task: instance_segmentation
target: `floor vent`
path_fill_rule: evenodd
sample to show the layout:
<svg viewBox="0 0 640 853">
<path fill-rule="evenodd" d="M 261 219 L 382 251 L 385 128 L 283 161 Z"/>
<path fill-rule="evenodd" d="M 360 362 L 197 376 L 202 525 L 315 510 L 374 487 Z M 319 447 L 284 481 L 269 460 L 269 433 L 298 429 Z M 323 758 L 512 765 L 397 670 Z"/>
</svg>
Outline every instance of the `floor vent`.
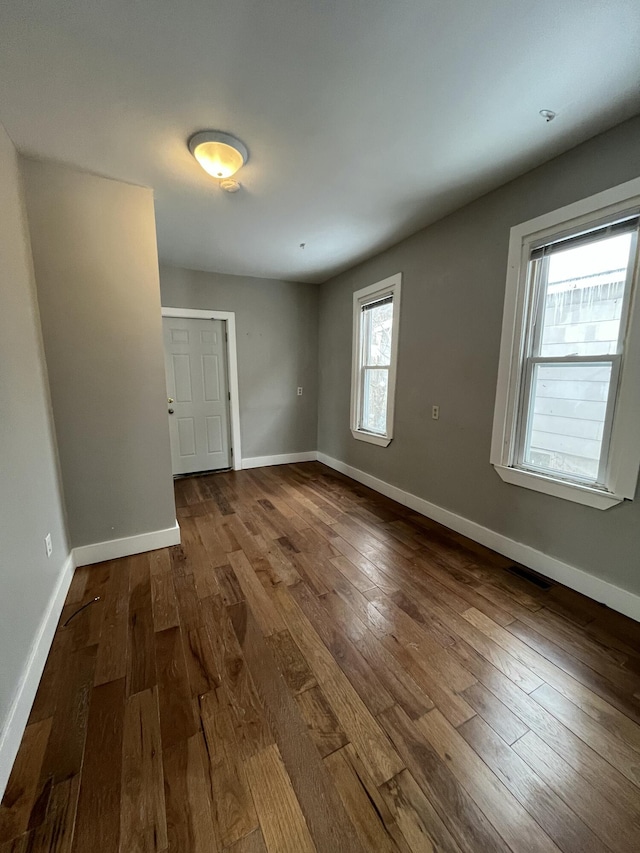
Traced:
<svg viewBox="0 0 640 853">
<path fill-rule="evenodd" d="M 524 567 L 517 565 L 513 565 L 507 568 L 507 571 L 533 584 L 539 588 L 547 590 L 551 588 L 553 584 L 548 580 L 542 576 Z"/>
</svg>

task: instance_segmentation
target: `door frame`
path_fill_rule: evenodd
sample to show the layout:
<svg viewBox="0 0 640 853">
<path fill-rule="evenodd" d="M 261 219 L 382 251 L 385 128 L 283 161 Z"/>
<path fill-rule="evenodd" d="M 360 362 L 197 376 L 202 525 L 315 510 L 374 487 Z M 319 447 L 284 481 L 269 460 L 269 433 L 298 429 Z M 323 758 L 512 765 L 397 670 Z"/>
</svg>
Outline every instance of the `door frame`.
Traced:
<svg viewBox="0 0 640 853">
<path fill-rule="evenodd" d="M 161 311 L 162 317 L 193 319 L 221 320 L 226 322 L 227 366 L 228 364 L 229 394 L 233 470 L 242 470 L 242 464 L 240 419 L 236 329 L 235 318 L 235 312 L 210 310 L 162 307 Z"/>
</svg>

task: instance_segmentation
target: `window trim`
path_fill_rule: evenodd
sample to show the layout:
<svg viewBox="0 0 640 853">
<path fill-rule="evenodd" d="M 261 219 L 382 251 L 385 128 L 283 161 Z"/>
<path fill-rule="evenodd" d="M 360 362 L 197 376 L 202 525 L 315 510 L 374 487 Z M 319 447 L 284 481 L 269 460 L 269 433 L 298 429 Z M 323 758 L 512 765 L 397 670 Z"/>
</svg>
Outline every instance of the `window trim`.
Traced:
<svg viewBox="0 0 640 853">
<path fill-rule="evenodd" d="M 352 375 L 350 420 L 352 436 L 356 439 L 387 448 L 393 437 L 399 325 L 402 273 L 397 273 L 383 280 L 354 292 L 353 297 Z M 387 430 L 384 435 L 366 431 L 359 427 L 359 417 L 361 401 L 361 374 L 362 368 L 361 359 L 362 306 L 381 299 L 392 295 L 393 308 L 391 354 L 387 399 Z"/>
<path fill-rule="evenodd" d="M 515 226 L 510 231 L 505 297 L 490 461 L 503 481 L 600 509 L 606 509 L 634 496 L 640 467 L 640 444 L 637 425 L 640 421 L 640 301 L 638 277 L 640 264 L 637 257 L 628 312 L 624 364 L 620 379 L 611 434 L 608 471 L 606 488 L 584 485 L 556 477 L 514 467 L 518 429 L 518 404 L 523 373 L 522 368 L 525 350 L 527 304 L 532 285 L 528 275 L 528 266 L 531 250 L 549 238 L 572 233 L 583 227 L 596 227 L 598 222 L 640 211 L 640 177 Z"/>
</svg>

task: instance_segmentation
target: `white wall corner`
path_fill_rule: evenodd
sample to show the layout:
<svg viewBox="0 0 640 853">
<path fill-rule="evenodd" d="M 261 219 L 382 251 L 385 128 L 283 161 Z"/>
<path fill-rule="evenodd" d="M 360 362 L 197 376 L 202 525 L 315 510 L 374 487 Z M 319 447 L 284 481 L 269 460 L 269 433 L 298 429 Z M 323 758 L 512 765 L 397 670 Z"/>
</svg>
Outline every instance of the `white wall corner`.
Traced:
<svg viewBox="0 0 640 853">
<path fill-rule="evenodd" d="M 64 564 L 35 638 L 16 694 L 3 729 L 0 733 L 0 798 L 3 796 L 28 720 L 58 623 L 75 569 L 73 554 L 69 554 Z"/>
<path fill-rule="evenodd" d="M 177 519 L 174 525 L 168 528 L 87 545 L 74 548 L 73 553 L 75 565 L 80 566 L 88 565 L 167 547 L 180 544 L 181 539 L 179 525 Z"/>
<path fill-rule="evenodd" d="M 246 458 L 242 460 L 242 468 L 244 469 L 277 465 L 312 461 L 316 461 L 318 457 L 317 450 L 303 452 L 268 456 Z"/>
<path fill-rule="evenodd" d="M 336 459 L 319 452 L 317 460 L 407 507 L 499 553 L 603 604 L 635 620 L 640 622 L 640 596 L 593 575 L 523 543 L 518 542 L 455 513 L 427 501 Z"/>
</svg>

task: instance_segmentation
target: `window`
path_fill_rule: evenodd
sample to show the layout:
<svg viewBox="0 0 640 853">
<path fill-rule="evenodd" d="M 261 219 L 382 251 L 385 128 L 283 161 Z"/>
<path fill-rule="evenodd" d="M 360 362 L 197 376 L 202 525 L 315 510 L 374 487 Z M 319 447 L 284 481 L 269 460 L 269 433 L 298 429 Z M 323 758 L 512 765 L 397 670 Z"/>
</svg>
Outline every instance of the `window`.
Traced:
<svg viewBox="0 0 640 853">
<path fill-rule="evenodd" d="M 634 317 L 633 293 L 638 264 L 638 231 L 640 208 L 640 179 L 512 229 L 491 462 L 505 481 L 604 509 L 634 495 L 640 457 L 640 321 Z"/>
<path fill-rule="evenodd" d="M 401 274 L 397 274 L 378 283 L 353 293 L 353 356 L 351 426 L 352 433 L 355 438 L 386 447 L 392 439 L 400 300 Z"/>
</svg>

